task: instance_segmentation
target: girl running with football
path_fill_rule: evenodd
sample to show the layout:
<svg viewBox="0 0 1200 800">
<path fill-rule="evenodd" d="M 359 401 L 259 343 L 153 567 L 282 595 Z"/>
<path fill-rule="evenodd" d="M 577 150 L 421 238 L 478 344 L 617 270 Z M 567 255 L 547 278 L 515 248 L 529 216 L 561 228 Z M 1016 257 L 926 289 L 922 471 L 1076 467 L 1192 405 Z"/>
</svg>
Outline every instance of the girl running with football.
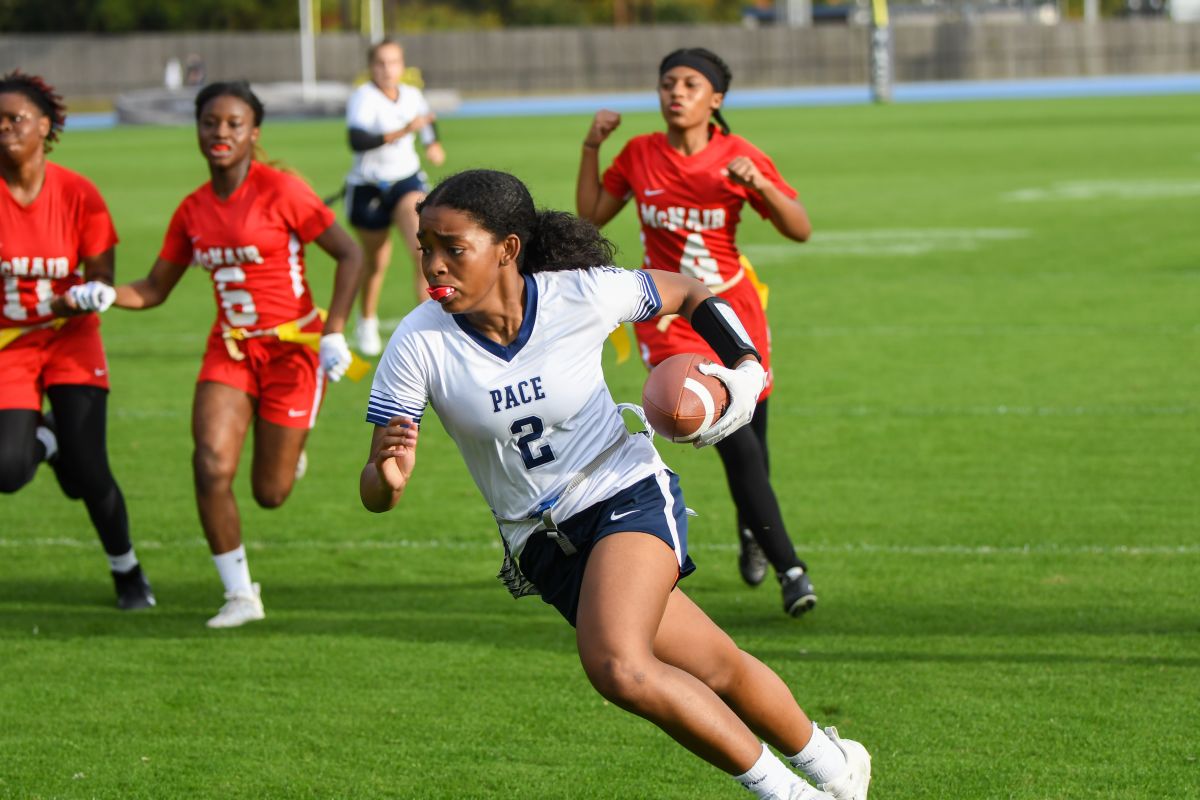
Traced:
<svg viewBox="0 0 1200 800">
<path fill-rule="evenodd" d="M 128 610 L 152 607 L 156 600 L 132 547 L 125 499 L 109 467 L 106 444 L 108 370 L 97 313 L 112 304 L 116 232 L 105 202 L 91 181 L 46 159 L 64 126 L 67 111 L 58 93 L 42 78 L 17 71 L 0 77 L 0 271 L 4 296 L 0 313 L 0 492 L 13 493 L 31 481 L 40 462 L 48 460 L 65 495 L 82 500 L 105 549 L 116 588 L 118 608 Z M 54 427 L 42 415 L 44 397 L 49 401 Z"/>
<path fill-rule="evenodd" d="M 353 302 L 361 267 L 361 251 L 314 192 L 299 178 L 261 162 L 254 156 L 265 109 L 246 82 L 212 83 L 201 90 L 195 100 L 198 142 L 212 178 L 184 199 L 171 218 L 160 253 L 146 278 L 117 287 L 116 306 L 140 311 L 164 303 L 191 263 L 207 271 L 212 279 L 217 309 L 195 390 L 192 416 L 194 481 L 201 522 L 225 591 L 225 605 L 206 623 L 213 628 L 235 627 L 265 617 L 258 584 L 251 581 L 232 484 L 247 433 L 254 426 L 254 449 L 251 480 L 255 501 L 264 508 L 280 507 L 293 488 L 308 432 L 314 425 L 328 379 L 338 381 L 353 360 L 342 331 Z M 324 322 L 306 280 L 303 244 L 313 241 L 337 262 L 332 299 Z M 319 337 L 318 352 L 305 342 Z"/>
<path fill-rule="evenodd" d="M 737 310 L 762 358 L 768 378 L 751 423 L 717 445 L 738 517 L 739 565 L 743 579 L 753 587 L 764 580 L 768 560 L 780 581 L 785 612 L 796 617 L 813 608 L 817 599 L 804 562 L 797 557 L 770 482 L 767 443 L 767 400 L 771 391 L 769 333 L 764 307 L 749 262 L 739 254 L 734 237 L 746 202 L 787 238 L 802 242 L 812 234 L 809 218 L 794 189 L 784 181 L 769 158 L 743 138 L 731 134 L 720 110 L 732 76 L 725 62 L 704 48 L 674 50 L 660 63 L 658 93 L 666 132 L 634 136 L 600 178 L 599 148 L 620 124 L 620 114 L 604 110 L 597 113 L 584 140 L 576 190 L 576 205 L 579 215 L 603 227 L 632 200 L 637 208 L 645 249 L 644 268 L 677 272 L 698 281 Z M 714 354 L 686 319 L 675 314 L 633 325 L 644 360 L 649 368 L 678 353 Z"/>
<path fill-rule="evenodd" d="M 406 316 L 380 359 L 366 415 L 375 426 L 360 483 L 361 502 L 372 512 L 385 512 L 400 502 L 414 473 L 422 417 L 430 406 L 456 444 L 498 524 L 506 556 L 500 574 L 514 596 L 538 593 L 575 627 L 580 662 L 593 686 L 609 701 L 654 723 L 684 747 L 730 775 L 760 798 L 866 800 L 871 758 L 861 745 L 814 726 L 774 671 L 741 649 L 676 586 L 695 567 L 687 552 L 687 515 L 677 477 L 664 465 L 647 435 L 629 433 L 604 381 L 600 355 L 607 337 L 621 323 L 680 313 L 723 364 L 705 367 L 728 386 L 731 408 L 700 437 L 701 445 L 716 444 L 748 422 L 767 378 L 759 354 L 727 302 L 712 295 L 702 283 L 672 272 L 614 269 L 611 246 L 591 225 L 565 212 L 537 211 L 524 183 L 505 173 L 476 169 L 445 179 L 419 207 L 418 237 L 431 298 Z M 809 785 L 767 747 L 772 746 L 818 786 Z"/>
</svg>

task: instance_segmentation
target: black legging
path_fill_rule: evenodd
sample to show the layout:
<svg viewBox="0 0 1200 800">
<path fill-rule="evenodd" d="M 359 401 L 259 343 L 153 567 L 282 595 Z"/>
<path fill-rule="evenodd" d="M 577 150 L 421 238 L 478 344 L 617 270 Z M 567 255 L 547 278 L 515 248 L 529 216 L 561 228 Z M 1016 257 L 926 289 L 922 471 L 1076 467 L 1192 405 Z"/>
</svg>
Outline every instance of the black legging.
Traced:
<svg viewBox="0 0 1200 800">
<path fill-rule="evenodd" d="M 757 405 L 752 421 L 715 445 L 724 465 L 727 480 L 737 512 L 739 530 L 749 529 L 771 564 L 778 573 L 795 566 L 807 566 L 797 556 L 784 524 L 778 502 L 769 480 L 769 459 L 767 443 L 767 400 Z"/>
<path fill-rule="evenodd" d="M 97 387 L 74 385 L 56 385 L 46 390 L 53 413 L 59 451 L 53 468 L 63 492 L 73 499 L 82 499 L 108 555 L 121 555 L 130 551 L 131 545 L 125 500 L 109 468 L 106 446 L 106 417 L 107 391 Z M 36 437 L 36 430 L 41 421 L 40 412 L 24 409 L 0 409 L 0 492 L 14 493 L 32 480 L 38 466 L 45 457 L 45 447 Z"/>
</svg>

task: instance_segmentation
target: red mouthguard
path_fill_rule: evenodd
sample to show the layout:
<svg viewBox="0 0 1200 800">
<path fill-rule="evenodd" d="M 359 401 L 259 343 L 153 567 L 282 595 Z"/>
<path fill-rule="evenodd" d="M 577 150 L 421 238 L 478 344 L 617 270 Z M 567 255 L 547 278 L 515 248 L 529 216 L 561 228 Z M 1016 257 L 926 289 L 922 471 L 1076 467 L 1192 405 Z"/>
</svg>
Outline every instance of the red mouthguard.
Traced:
<svg viewBox="0 0 1200 800">
<path fill-rule="evenodd" d="M 431 298 L 436 301 L 440 301 L 447 298 L 455 293 L 456 290 L 452 287 L 446 286 L 440 286 L 436 287 L 431 287 L 427 288 L 427 292 Z"/>
</svg>

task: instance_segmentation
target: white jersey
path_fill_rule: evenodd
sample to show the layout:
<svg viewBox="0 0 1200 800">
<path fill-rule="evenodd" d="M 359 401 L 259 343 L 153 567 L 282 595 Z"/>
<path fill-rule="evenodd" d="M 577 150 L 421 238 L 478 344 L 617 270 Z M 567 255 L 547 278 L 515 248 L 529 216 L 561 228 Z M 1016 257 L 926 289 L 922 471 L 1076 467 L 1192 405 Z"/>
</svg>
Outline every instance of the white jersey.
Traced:
<svg viewBox="0 0 1200 800">
<path fill-rule="evenodd" d="M 402 129 L 418 116 L 430 114 L 430 107 L 421 91 L 411 86 L 400 84 L 398 98 L 393 102 L 372 82 L 368 81 L 353 92 L 347 104 L 346 117 L 347 127 L 360 129 L 370 134 L 380 135 Z M 356 185 L 390 183 L 410 177 L 420 171 L 420 161 L 415 148 L 415 139 L 418 134 L 426 146 L 435 140 L 432 127 L 427 126 L 415 134 L 409 134 L 389 143 L 367 151 L 354 153 L 354 161 L 346 181 Z"/>
<path fill-rule="evenodd" d="M 607 337 L 620 323 L 649 320 L 659 313 L 662 301 L 652 280 L 645 271 L 606 267 L 526 275 L 525 317 L 516 340 L 505 347 L 483 337 L 463 317 L 445 312 L 437 303 L 429 300 L 408 314 L 392 336 L 375 374 L 366 420 L 380 426 L 399 414 L 418 421 L 430 404 L 460 451 L 471 475 L 497 519 L 526 520 L 552 503 L 559 522 L 665 467 L 647 435 L 629 435 L 603 377 L 601 355 Z M 500 522 L 501 531 L 514 555 L 520 553 L 536 521 Z M 615 442 L 622 442 L 581 484 L 563 496 L 567 483 Z"/>
</svg>

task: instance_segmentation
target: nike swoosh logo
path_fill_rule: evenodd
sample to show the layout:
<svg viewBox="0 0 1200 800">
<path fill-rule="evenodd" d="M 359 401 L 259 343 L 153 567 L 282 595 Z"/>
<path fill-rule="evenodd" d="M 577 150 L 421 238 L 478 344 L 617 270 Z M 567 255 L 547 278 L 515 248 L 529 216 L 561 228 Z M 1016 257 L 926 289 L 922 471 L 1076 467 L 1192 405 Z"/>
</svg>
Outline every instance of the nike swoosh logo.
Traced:
<svg viewBox="0 0 1200 800">
<path fill-rule="evenodd" d="M 97 377 L 103 377 L 106 373 L 106 369 L 94 369 L 94 375 Z"/>
<path fill-rule="evenodd" d="M 623 518 L 631 515 L 637 513 L 637 509 L 621 513 L 613 512 L 610 517 L 610 520 L 617 521 Z"/>
<path fill-rule="evenodd" d="M 287 413 L 290 418 L 298 418 L 304 416 L 308 413 L 308 410 L 301 410 L 289 409 Z"/>
<path fill-rule="evenodd" d="M 648 189 L 644 191 L 644 195 L 647 197 L 655 196 L 664 193 L 666 189 Z"/>
</svg>

